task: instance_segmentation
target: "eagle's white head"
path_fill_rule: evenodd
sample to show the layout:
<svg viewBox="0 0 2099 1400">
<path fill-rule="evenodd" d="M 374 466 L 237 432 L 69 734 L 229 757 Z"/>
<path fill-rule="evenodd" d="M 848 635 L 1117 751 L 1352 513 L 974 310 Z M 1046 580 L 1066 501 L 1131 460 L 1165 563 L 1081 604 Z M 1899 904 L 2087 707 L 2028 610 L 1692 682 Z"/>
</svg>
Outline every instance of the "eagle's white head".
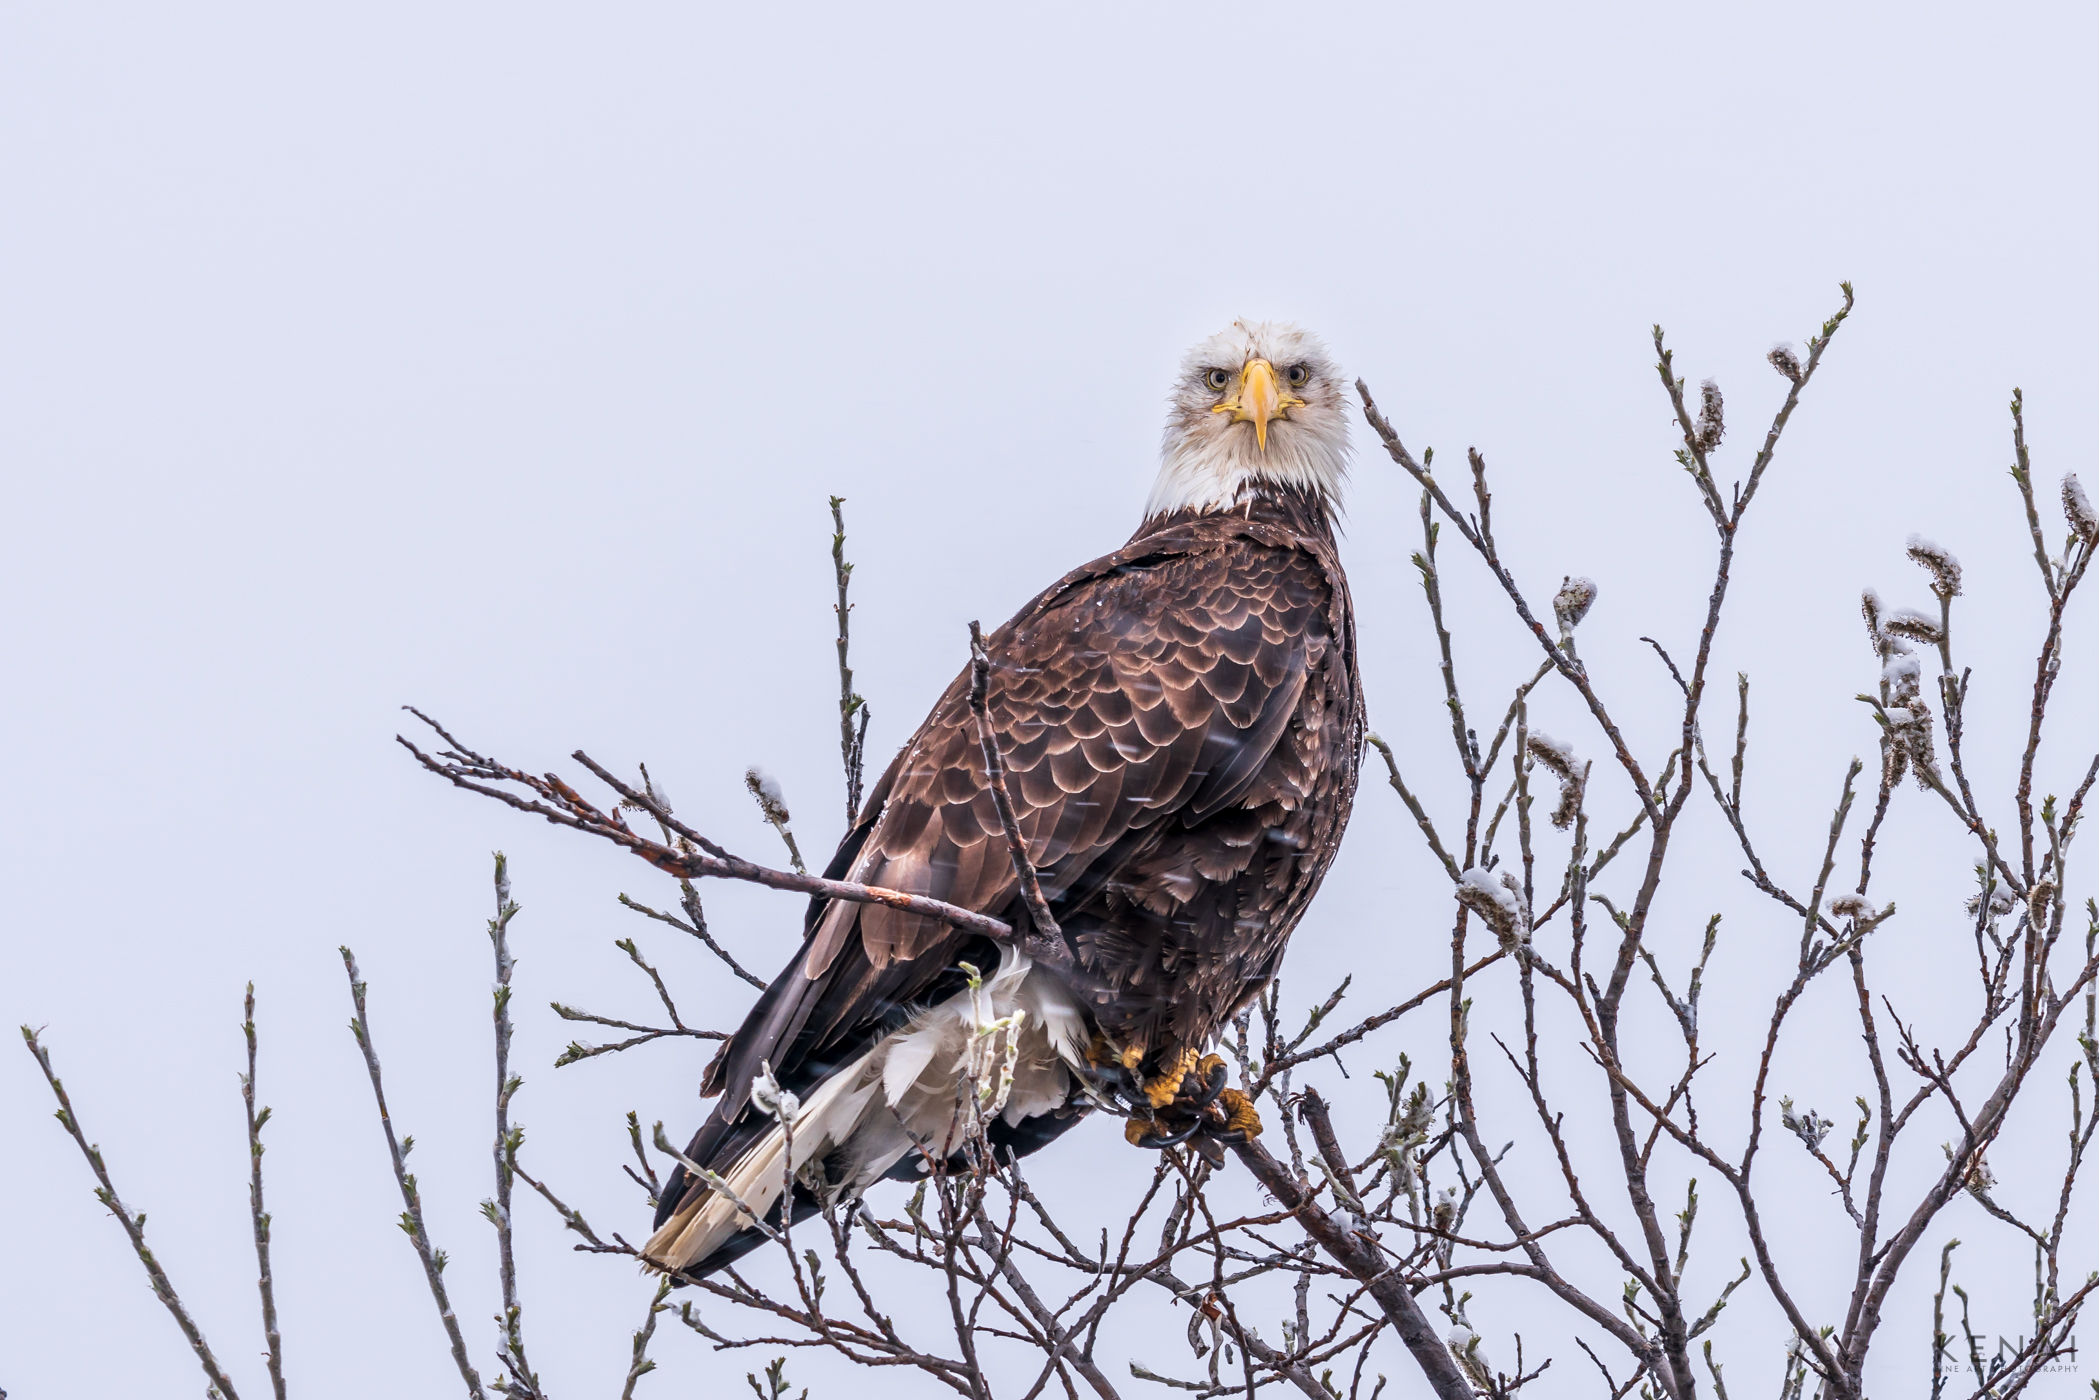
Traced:
<svg viewBox="0 0 2099 1400">
<path fill-rule="evenodd" d="M 1332 511 L 1337 505 L 1350 454 L 1348 399 L 1344 379 L 1318 338 L 1289 323 L 1239 321 L 1194 347 L 1185 358 L 1170 401 L 1160 471 L 1146 508 L 1147 518 L 1189 509 L 1207 511 L 1231 509 L 1265 486 L 1300 488 Z"/>
</svg>

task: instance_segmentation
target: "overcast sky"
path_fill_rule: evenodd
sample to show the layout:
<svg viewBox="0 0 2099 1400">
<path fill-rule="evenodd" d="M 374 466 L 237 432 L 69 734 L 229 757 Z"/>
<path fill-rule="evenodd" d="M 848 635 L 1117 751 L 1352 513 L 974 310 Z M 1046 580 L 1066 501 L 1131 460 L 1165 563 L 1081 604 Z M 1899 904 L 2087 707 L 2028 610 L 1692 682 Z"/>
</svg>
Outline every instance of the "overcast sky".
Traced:
<svg viewBox="0 0 2099 1400">
<path fill-rule="evenodd" d="M 610 942 L 639 936 L 699 1024 L 734 1020 L 746 991 L 613 901 L 673 897 L 638 861 L 441 786 L 392 744 L 409 702 L 524 767 L 648 760 L 690 820 L 753 856 L 774 852 L 738 782 L 753 761 L 781 776 L 806 850 L 828 850 L 841 827 L 825 496 L 849 497 L 857 668 L 882 764 L 965 658 L 965 622 L 992 621 L 1129 533 L 1152 477 L 1167 381 L 1184 347 L 1240 316 L 1293 319 L 1321 333 L 1416 448 L 1488 453 L 1500 536 L 1537 601 L 1575 571 L 1602 585 L 1582 650 L 1645 762 L 1668 751 L 1670 685 L 1640 640 L 1693 648 L 1712 556 L 1652 366 L 1650 324 L 1667 326 L 1681 372 L 1729 392 L 1723 479 L 1740 475 L 1784 386 L 1761 356 L 1859 295 L 1753 512 L 1714 671 L 1756 680 L 1749 809 L 1777 877 L 1808 886 L 1845 760 L 1873 750 L 1857 589 L 1927 601 L 1901 542 L 1919 529 L 1963 556 L 1974 773 L 2001 827 L 2039 628 L 2038 586 L 2009 482 L 2009 390 L 2023 385 L 2047 524 L 2062 471 L 2094 467 L 2093 21 L 2084 6 L 1475 7 L 1456 20 L 1416 7 L 986 7 L 64 6 L 0 12 L 0 448 L 7 546 L 0 553 L 0 1018 L 36 1025 L 170 1272 L 242 1385 L 261 1392 L 238 1087 L 240 989 L 256 981 L 287 1367 L 300 1396 L 457 1394 L 384 1161 L 335 948 L 352 944 L 370 981 L 375 1030 L 476 1359 L 492 1368 L 493 1234 L 475 1211 L 487 1185 L 489 851 L 513 857 L 526 1154 L 605 1230 L 647 1228 L 619 1166 L 626 1110 L 689 1133 L 702 1051 L 675 1047 L 551 1070 L 570 1034 L 547 1001 L 643 1017 L 647 987 Z M 196 1392 L 194 1360 L 150 1294 L 24 1053 L 0 1058 L 0 1385 L 16 1398 Z M 1410 993 L 1447 960 L 1448 893 L 1389 790 L 1366 785 L 1347 847 L 1285 964 L 1286 994 L 1301 1005 L 1352 971 L 1359 1012 Z M 1371 715 L 1448 823 L 1458 798 L 1416 581 L 1413 490 L 1366 453 L 1346 522 Z M 1913 789 L 1898 799 L 1877 894 L 1902 903 L 1873 964 L 1905 1017 L 1944 1031 L 1972 993 L 1958 910 L 1972 857 Z M 529 1346 L 554 1395 L 610 1394 L 647 1292 L 626 1265 L 569 1253 L 551 1214 L 520 1201 Z M 1795 933 L 1748 889 L 1712 812 L 1699 810 L 1657 940 L 1679 970 L 1709 912 L 1727 913 L 1708 1034 L 1755 1035 Z M 1819 1317 L 1840 1321 L 1850 1228 L 1798 1152 L 1770 1145 L 1780 1245 Z M 1536 653 L 1447 534 L 1448 590 L 1475 709 L 1497 711 Z M 1805 1005 L 1773 1086 L 1842 1119 L 1866 1084 L 1840 988 Z M 1964 1202 L 1944 1218 L 1983 1326 L 2010 1334 L 2027 1321 L 2028 1260 Z M 2089 619 L 2077 620 L 2041 787 L 2065 792 L 2099 739 Z M 1057 1145 L 1035 1174 L 1104 1211 L 1126 1197 L 1144 1164 L 1098 1123 Z M 707 889 L 715 929 L 768 975 L 790 954 L 799 903 L 758 889 Z M 2044 1067 L 2006 1196 L 2039 1207 L 2059 1154 L 2065 1046 Z M 1929 1345 L 1927 1258 L 1891 1301 L 1876 1388 L 1912 1394 Z M 1730 1374 L 1767 1393 L 1784 1327 L 1754 1282 L 1720 1334 Z M 718 1356 L 678 1328 L 642 1393 L 720 1393 L 771 1354 Z M 1440 1050 L 1434 1009 L 1367 1047 L 1337 1090 L 1359 1128 L 1379 1097 L 1367 1069 Z M 1561 1335 L 1534 1293 L 1483 1290 L 1472 1315 L 1505 1363 L 1507 1334 Z M 922 1384 L 798 1355 L 789 1372 L 817 1395 L 923 1393 Z M 1712 1179 L 1693 1277 L 1716 1290 L 1743 1245 Z M 1113 1337 L 1114 1354 L 1187 1371 L 1173 1318 Z M 1548 689 L 1536 722 L 1599 757 L 1595 725 Z M 1547 1156 L 1514 1157 L 1541 1220 L 1561 1211 Z M 1586 1394 L 1583 1359 L 1562 1342 L 1545 1390 Z M 1739 1122 L 1742 1054 L 1717 1063 L 1715 1098 Z M 1379 1353 L 1399 1397 L 1421 1385 L 1397 1348 Z M 1937 1123 L 1908 1141 L 1918 1174 L 1936 1170 Z M 1622 817 L 1629 798 L 1599 763 L 1598 808 Z M 1568 1105 L 1597 1099 L 1570 1067 Z"/>
</svg>

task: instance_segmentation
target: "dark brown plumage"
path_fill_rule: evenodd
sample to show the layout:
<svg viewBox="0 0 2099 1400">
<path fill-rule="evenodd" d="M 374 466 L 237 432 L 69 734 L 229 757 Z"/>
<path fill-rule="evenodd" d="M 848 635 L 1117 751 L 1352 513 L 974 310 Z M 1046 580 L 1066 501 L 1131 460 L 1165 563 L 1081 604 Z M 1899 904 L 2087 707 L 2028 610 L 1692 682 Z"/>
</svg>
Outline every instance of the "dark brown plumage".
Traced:
<svg viewBox="0 0 2099 1400">
<path fill-rule="evenodd" d="M 1353 804 L 1364 723 L 1351 606 L 1324 495 L 1290 486 L 1259 490 L 1230 510 L 1187 509 L 1149 519 L 1123 549 L 1071 572 L 988 637 L 990 719 L 1006 762 L 1020 831 L 1071 953 L 1069 967 L 1034 969 L 1061 978 L 1106 1052 L 1146 1076 L 1207 1045 L 1273 974 L 1290 934 L 1329 868 Z M 749 1100 L 763 1065 L 803 1098 L 964 985 L 958 964 L 997 965 L 995 945 L 936 920 L 884 906 L 812 900 L 803 946 L 706 1071 L 703 1091 L 721 1098 L 685 1155 L 725 1175 L 773 1125 Z M 862 818 L 841 844 L 827 873 L 949 901 L 1025 927 L 1028 920 L 988 786 L 964 670 L 870 792 Z M 991 1125 L 993 1142 L 1029 1152 L 1073 1125 L 1088 1107 L 1076 1083 L 1057 1112 Z M 658 1226 L 695 1201 L 681 1167 L 665 1189 Z M 759 1238 L 750 1230 L 692 1262 L 696 1274 L 720 1266 Z"/>
</svg>

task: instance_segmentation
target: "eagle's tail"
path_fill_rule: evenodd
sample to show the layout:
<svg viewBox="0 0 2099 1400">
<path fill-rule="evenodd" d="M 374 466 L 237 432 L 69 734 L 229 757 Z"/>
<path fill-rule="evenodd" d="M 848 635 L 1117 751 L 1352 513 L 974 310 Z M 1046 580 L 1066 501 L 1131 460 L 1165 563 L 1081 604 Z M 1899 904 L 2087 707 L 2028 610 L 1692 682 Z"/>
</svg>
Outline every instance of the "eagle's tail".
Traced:
<svg viewBox="0 0 2099 1400">
<path fill-rule="evenodd" d="M 793 1117 L 793 1162 L 786 1161 L 787 1133 L 777 1121 L 717 1173 L 722 1185 L 709 1188 L 689 1178 L 684 1199 L 641 1250 L 648 1266 L 667 1272 L 705 1272 L 712 1257 L 741 1233 L 755 1230 L 758 1221 L 776 1222 L 790 1175 L 798 1177 L 811 1162 L 820 1162 L 850 1138 L 881 1078 L 867 1074 L 873 1050 L 829 1077 Z"/>
<path fill-rule="evenodd" d="M 789 1210 L 796 1220 L 830 1203 L 853 1198 L 928 1144 L 955 1144 L 963 1096 L 981 1091 L 993 1145 L 1025 1153 L 1069 1127 L 1075 1083 L 1069 1067 L 1083 1065 L 1087 1031 L 1083 1012 L 1059 979 L 1035 970 L 1026 954 L 1008 946 L 993 977 L 926 1009 L 817 1083 L 793 1116 L 791 1164 L 786 1133 L 777 1121 L 747 1120 L 699 1164 L 707 1173 L 696 1181 L 689 1170 L 665 1195 L 676 1202 L 642 1250 L 648 1268 L 699 1277 L 747 1252 Z"/>
</svg>

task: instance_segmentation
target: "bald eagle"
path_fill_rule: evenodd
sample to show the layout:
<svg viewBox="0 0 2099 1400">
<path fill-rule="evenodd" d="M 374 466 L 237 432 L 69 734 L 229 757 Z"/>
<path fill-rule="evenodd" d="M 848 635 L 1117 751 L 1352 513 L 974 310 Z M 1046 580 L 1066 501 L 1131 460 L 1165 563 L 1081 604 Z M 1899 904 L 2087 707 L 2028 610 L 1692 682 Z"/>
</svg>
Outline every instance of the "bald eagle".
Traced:
<svg viewBox="0 0 2099 1400">
<path fill-rule="evenodd" d="M 1318 339 L 1290 325 L 1239 322 L 1189 352 L 1171 396 L 1160 469 L 1141 524 L 1125 547 L 1068 573 L 988 637 L 988 721 L 1005 759 L 1018 828 L 1060 933 L 1058 958 L 1036 957 L 933 918 L 879 905 L 812 899 L 803 944 L 706 1071 L 701 1090 L 720 1099 L 683 1155 L 729 1191 L 674 1168 L 643 1255 L 661 1270 L 700 1278 L 741 1256 L 765 1238 L 742 1212 L 800 1217 L 858 1196 L 882 1177 L 920 1177 L 976 1133 L 1000 1154 L 1034 1152 L 1076 1125 L 1117 1081 L 1134 1116 L 1127 1137 L 1149 1147 L 1184 1139 L 1199 1126 L 1258 1133 L 1258 1119 L 1205 1049 L 1268 980 L 1332 860 L 1353 804 L 1364 724 L 1352 611 L 1332 524 L 1350 453 L 1344 382 Z M 1032 928 L 987 778 L 965 670 L 881 776 L 826 874 L 933 897 Z M 792 1164 L 783 1161 L 782 1110 L 792 1116 Z M 1000 1093 L 983 1086 L 987 1040 Z"/>
</svg>

